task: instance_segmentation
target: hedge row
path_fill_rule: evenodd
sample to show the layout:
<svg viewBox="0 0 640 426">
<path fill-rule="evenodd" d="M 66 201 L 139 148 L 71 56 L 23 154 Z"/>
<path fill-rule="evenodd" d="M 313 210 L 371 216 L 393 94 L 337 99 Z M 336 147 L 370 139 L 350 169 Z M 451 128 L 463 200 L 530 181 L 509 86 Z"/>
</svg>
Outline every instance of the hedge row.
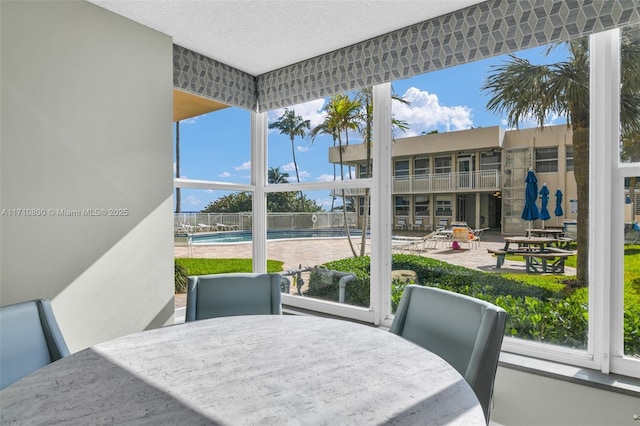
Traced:
<svg viewBox="0 0 640 426">
<path fill-rule="evenodd" d="M 415 270 L 419 284 L 447 289 L 491 302 L 505 309 L 509 314 L 506 327 L 506 335 L 582 349 L 587 348 L 588 323 L 588 307 L 580 290 L 568 296 L 562 293 L 531 285 L 496 274 L 477 271 L 419 256 L 398 254 L 392 257 L 392 270 Z M 347 284 L 345 302 L 352 305 L 368 307 L 370 303 L 370 257 L 349 258 L 327 263 L 323 266 L 331 270 L 354 273 L 358 279 Z M 624 317 L 625 337 L 625 353 L 640 355 L 640 306 L 626 309 Z M 311 274 L 308 296 L 337 301 L 338 295 L 338 278 L 334 279 L 332 283 L 328 283 L 316 274 Z M 395 282 L 392 285 L 392 308 L 394 312 L 400 299 L 405 283 Z"/>
</svg>

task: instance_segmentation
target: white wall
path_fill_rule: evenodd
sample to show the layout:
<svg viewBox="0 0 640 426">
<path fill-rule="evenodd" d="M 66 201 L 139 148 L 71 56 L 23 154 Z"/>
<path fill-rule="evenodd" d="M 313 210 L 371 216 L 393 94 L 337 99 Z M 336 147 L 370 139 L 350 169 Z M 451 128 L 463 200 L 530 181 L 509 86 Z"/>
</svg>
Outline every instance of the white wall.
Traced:
<svg viewBox="0 0 640 426">
<path fill-rule="evenodd" d="M 499 367 L 494 387 L 493 407 L 491 411 L 491 421 L 506 426 L 598 426 L 639 425 L 633 418 L 634 413 L 640 415 L 640 398 L 599 389 L 507 368 Z"/>
<path fill-rule="evenodd" d="M 36 298 L 49 298 L 72 352 L 118 336 L 163 325 L 173 319 L 172 178 L 172 39 L 90 4 L 76 1 L 1 2 L 1 36 L 0 209 L 4 209 L 0 224 L 0 305 Z M 61 216 L 58 209 L 128 209 L 125 216 Z M 44 209 L 46 216 L 15 216 L 13 209 Z"/>
</svg>

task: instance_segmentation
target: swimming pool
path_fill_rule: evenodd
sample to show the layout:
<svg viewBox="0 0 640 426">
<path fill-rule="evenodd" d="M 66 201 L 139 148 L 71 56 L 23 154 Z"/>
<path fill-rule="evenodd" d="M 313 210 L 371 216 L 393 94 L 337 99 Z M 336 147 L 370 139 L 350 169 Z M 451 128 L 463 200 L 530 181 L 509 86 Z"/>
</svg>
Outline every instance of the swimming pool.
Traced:
<svg viewBox="0 0 640 426">
<path fill-rule="evenodd" d="M 267 240 L 284 239 L 322 238 L 328 238 L 347 237 L 344 228 L 334 229 L 307 229 L 285 230 L 271 230 L 267 232 Z M 193 234 L 192 239 L 192 244 L 212 244 L 231 243 L 252 242 L 252 233 L 249 229 L 244 231 L 235 231 L 221 232 L 210 234 Z M 350 235 L 358 237 L 362 234 L 360 230 L 350 229 Z"/>
</svg>

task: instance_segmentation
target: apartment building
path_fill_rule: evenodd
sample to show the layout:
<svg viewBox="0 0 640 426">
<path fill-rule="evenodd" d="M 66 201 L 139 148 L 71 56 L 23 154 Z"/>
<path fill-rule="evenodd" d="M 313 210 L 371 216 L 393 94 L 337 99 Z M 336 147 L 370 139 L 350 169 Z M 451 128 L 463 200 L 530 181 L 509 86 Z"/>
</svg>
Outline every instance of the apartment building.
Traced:
<svg viewBox="0 0 640 426">
<path fill-rule="evenodd" d="M 492 228 L 506 234 L 521 233 L 528 224 L 520 218 L 524 203 L 525 176 L 530 167 L 536 172 L 540 189 L 545 183 L 550 192 L 549 209 L 552 217 L 547 223 L 562 225 L 564 220 L 575 220 L 577 213 L 576 185 L 573 173 L 574 164 L 571 129 L 564 124 L 537 129 L 505 130 L 498 126 L 432 134 L 396 139 L 392 146 L 392 166 L 393 174 L 392 205 L 395 224 L 402 220 L 407 224 L 413 224 L 422 219 L 422 229 L 429 230 L 443 219 L 449 221 L 464 221 L 474 228 Z M 357 169 L 359 178 L 366 176 L 366 150 L 363 144 L 345 146 L 342 155 L 344 163 Z M 556 189 L 563 192 L 562 202 L 563 216 L 554 217 Z M 362 198 L 364 191 L 350 190 L 349 195 L 358 196 L 359 214 L 363 215 Z M 330 148 L 329 162 L 339 163 L 339 148 Z"/>
</svg>

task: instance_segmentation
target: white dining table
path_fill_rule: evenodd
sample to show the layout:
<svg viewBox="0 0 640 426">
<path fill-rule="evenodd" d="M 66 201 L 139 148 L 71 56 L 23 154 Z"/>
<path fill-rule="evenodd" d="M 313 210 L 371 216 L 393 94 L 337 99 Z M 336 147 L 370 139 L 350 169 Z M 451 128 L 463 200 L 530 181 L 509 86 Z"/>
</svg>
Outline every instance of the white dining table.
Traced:
<svg viewBox="0 0 640 426">
<path fill-rule="evenodd" d="M 308 316 L 237 316 L 191 322 L 143 332 L 115 339 L 78 352 L 41 369 L 0 391 L 0 424 L 111 424 L 316 425 L 486 425 L 482 409 L 473 391 L 457 371 L 438 356 L 400 337 L 382 329 L 346 321 Z"/>
</svg>

